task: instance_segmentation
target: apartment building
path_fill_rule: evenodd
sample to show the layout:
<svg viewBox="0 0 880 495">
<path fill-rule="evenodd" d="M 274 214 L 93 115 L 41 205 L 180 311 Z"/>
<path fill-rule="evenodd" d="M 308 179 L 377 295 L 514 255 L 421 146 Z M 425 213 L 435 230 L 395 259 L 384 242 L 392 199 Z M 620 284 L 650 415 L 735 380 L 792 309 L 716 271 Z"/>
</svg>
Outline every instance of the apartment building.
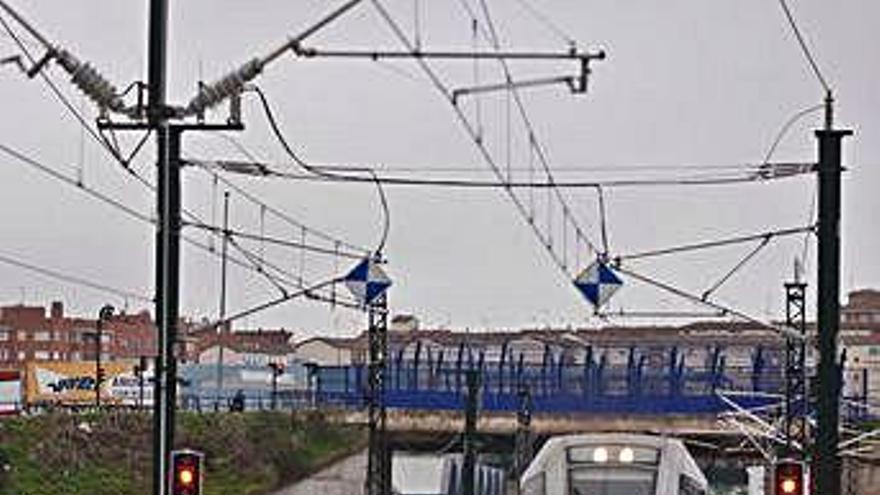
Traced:
<svg viewBox="0 0 880 495">
<path fill-rule="evenodd" d="M 63 302 L 52 302 L 49 310 L 42 306 L 19 305 L 0 307 L 0 366 L 17 368 L 28 360 L 50 361 L 70 361 L 93 360 L 97 352 L 97 319 L 65 316 Z M 100 350 L 104 361 L 138 358 L 142 356 L 153 356 L 156 352 L 156 336 L 151 316 L 147 311 L 134 314 L 122 314 L 114 315 L 102 325 Z"/>
</svg>

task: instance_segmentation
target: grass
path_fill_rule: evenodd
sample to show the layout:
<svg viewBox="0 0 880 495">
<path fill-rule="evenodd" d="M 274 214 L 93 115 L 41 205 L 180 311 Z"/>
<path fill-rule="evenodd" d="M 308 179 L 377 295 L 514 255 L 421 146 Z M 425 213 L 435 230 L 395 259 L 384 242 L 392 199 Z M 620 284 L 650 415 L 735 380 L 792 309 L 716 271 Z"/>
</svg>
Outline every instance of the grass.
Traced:
<svg viewBox="0 0 880 495">
<path fill-rule="evenodd" d="M 151 452 L 151 417 L 144 414 L 121 412 L 108 412 L 103 414 L 77 415 L 57 413 L 25 418 L 11 418 L 0 421 L 0 495 L 146 495 L 150 494 Z M 360 429 L 326 424 L 320 415 L 261 412 L 243 414 L 225 413 L 183 414 L 178 417 L 176 447 L 199 450 L 205 453 L 205 495 L 262 495 L 307 476 L 331 461 L 355 451 L 364 445 L 364 434 Z"/>
</svg>

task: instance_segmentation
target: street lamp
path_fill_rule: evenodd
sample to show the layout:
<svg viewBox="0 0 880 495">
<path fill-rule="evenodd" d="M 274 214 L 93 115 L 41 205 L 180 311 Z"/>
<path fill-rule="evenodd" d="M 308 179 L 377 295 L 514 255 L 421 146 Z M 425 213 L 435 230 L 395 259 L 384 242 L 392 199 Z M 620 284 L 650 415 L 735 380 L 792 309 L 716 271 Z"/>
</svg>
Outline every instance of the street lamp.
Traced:
<svg viewBox="0 0 880 495">
<path fill-rule="evenodd" d="M 284 364 L 276 362 L 270 362 L 268 366 L 272 369 L 272 385 L 271 406 L 272 410 L 276 410 L 277 406 L 277 387 L 278 377 L 284 373 Z"/>
<path fill-rule="evenodd" d="M 101 385 L 104 379 L 104 371 L 101 367 L 102 337 L 103 323 L 111 318 L 115 309 L 112 305 L 106 304 L 99 311 L 96 323 L 95 356 L 96 373 L 95 386 L 95 402 L 96 408 L 100 408 L 101 396 Z"/>
</svg>

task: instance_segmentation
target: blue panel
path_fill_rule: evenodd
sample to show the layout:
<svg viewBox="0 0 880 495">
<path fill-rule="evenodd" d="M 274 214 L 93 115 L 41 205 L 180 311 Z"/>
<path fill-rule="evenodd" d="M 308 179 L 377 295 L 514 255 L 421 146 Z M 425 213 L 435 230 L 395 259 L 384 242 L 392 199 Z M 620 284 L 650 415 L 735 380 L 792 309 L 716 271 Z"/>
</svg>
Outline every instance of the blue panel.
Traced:
<svg viewBox="0 0 880 495">
<path fill-rule="evenodd" d="M 618 285 L 623 284 L 621 280 L 613 271 L 603 264 L 599 264 L 598 269 L 599 280 L 600 284 L 613 284 Z"/>
<path fill-rule="evenodd" d="M 575 284 L 577 289 L 589 300 L 592 304 L 597 305 L 599 300 L 599 286 L 596 284 L 587 283 L 589 284 Z"/>
<path fill-rule="evenodd" d="M 370 302 L 383 293 L 391 286 L 391 283 L 385 282 L 366 282 L 366 301 Z"/>
<path fill-rule="evenodd" d="M 366 258 L 357 265 L 345 276 L 344 280 L 349 281 L 356 281 L 363 282 L 367 281 L 369 270 L 369 259 Z"/>
</svg>

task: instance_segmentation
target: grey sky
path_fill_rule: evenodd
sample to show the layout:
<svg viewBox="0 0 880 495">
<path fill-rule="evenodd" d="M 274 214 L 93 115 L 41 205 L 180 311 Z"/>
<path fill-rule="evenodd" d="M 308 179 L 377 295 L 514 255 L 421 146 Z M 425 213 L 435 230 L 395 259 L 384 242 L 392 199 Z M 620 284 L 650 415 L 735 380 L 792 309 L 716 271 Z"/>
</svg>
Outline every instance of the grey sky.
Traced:
<svg viewBox="0 0 880 495">
<path fill-rule="evenodd" d="M 822 91 L 806 65 L 776 1 L 611 1 L 527 0 L 586 48 L 606 48 L 610 58 L 593 66 L 590 94 L 575 96 L 558 86 L 522 92 L 551 164 L 561 180 L 625 176 L 621 171 L 574 172 L 585 167 L 759 164 L 780 126 L 794 113 L 821 102 Z M 393 229 L 386 250 L 395 284 L 390 296 L 393 310 L 417 314 L 426 324 L 473 328 L 595 324 L 591 311 L 541 247 L 503 192 L 389 188 Z M 470 167 L 467 177 L 489 178 L 488 170 L 451 111 L 411 61 L 389 64 L 343 60 L 301 60 L 285 55 L 259 78 L 291 143 L 305 156 L 317 162 L 377 164 L 390 168 Z M 867 0 L 837 3 L 806 0 L 790 2 L 820 65 L 836 91 L 838 123 L 857 132 L 845 145 L 843 288 L 880 287 L 880 237 L 873 214 L 880 209 L 875 187 L 880 181 L 880 96 L 877 92 L 880 4 Z M 4 156 L 0 168 L 0 253 L 149 295 L 153 285 L 153 235 L 151 229 Z M 618 189 L 607 192 L 609 234 L 613 254 L 808 223 L 813 176 L 766 184 L 691 188 Z M 263 54 L 319 17 L 338 2 L 193 0 L 172 4 L 169 98 L 181 104 L 192 95 L 200 75 L 209 81 L 254 56 Z M 116 196 L 141 211 L 152 211 L 153 196 L 129 178 L 89 139 L 38 79 L 29 80 L 6 65 L 0 73 L 2 142 L 71 174 L 84 161 L 86 183 Z M 119 86 L 145 77 L 146 2 L 101 0 L 33 1 L 13 2 L 48 36 L 98 66 Z M 374 245 L 381 223 L 374 190 L 361 186 L 235 180 L 239 184 L 302 221 L 362 246 Z M 803 239 L 774 242 L 716 294 L 722 301 L 762 317 L 782 314 L 782 287 Z M 122 305 L 120 299 L 58 283 L 12 267 L 0 266 L 0 301 L 33 303 L 63 298 L 74 312 L 92 314 L 106 300 Z M 750 249 L 741 247 L 641 262 L 642 271 L 695 292 L 703 291 Z M 347 334 L 364 321 L 359 313 L 298 301 L 245 322 L 251 326 L 281 326 L 313 333 Z M 420 0 L 423 47 L 471 49 L 470 19 L 458 0 Z M 312 40 L 313 45 L 352 48 L 399 47 L 369 1 Z M 489 1 L 505 46 L 518 49 L 565 50 L 566 44 L 514 1 Z M 188 248 L 184 250 L 183 314 L 195 317 L 216 315 L 219 261 Z M 254 99 L 247 99 L 242 142 L 260 158 L 287 166 Z M 693 308 L 675 297 L 630 282 L 612 302 L 629 310 Z M 794 127 L 775 155 L 775 160 L 810 161 L 815 157 L 813 130 L 822 120 L 816 113 Z M 234 311 L 276 295 L 260 277 L 233 269 L 229 305 Z M 504 158 L 505 98 L 496 94 L 482 99 L 482 114 L 488 145 Z M 186 170 L 186 206 L 210 221 L 212 192 L 207 174 Z M 590 239 L 600 241 L 595 192 L 585 190 L 566 193 Z M 240 158 L 228 142 L 213 136 L 188 136 L 186 156 Z M 260 210 L 235 197 L 232 218 L 237 228 L 259 231 Z M 470 61 L 434 64 L 446 80 L 467 86 L 475 79 Z M 565 63 L 515 64 L 516 75 L 568 75 L 575 67 Z M 250 245 L 272 261 L 298 271 L 300 253 Z M 414 0 L 384 0 L 411 35 Z M 333 273 L 334 259 L 306 259 L 313 279 Z M 529 154 L 522 151 L 523 132 L 515 133 L 511 165 L 527 168 Z M 153 178 L 153 144 L 136 160 L 136 168 Z M 265 223 L 266 233 L 297 238 L 300 233 L 271 219 Z M 57 67 L 50 72 L 78 106 L 81 102 Z M 482 82 L 500 80 L 495 64 L 480 65 Z M 15 45 L 6 36 L 0 37 L 0 57 L 16 53 Z M 339 272 L 351 263 L 340 259 Z"/>
</svg>

